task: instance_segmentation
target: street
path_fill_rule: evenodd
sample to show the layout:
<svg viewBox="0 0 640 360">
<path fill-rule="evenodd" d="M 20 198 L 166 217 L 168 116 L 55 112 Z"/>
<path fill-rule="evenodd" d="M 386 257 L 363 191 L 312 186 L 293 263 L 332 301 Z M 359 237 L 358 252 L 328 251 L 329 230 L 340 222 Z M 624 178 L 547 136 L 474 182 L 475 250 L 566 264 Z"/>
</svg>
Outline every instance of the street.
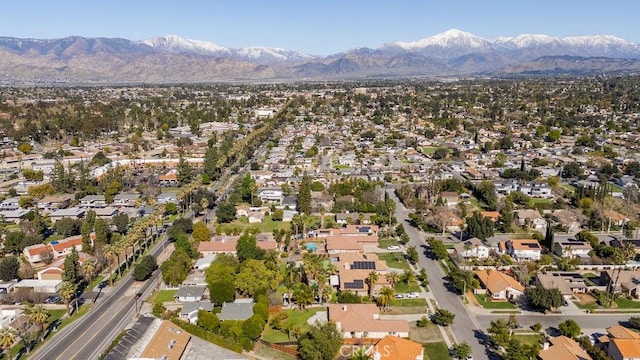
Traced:
<svg viewBox="0 0 640 360">
<path fill-rule="evenodd" d="M 132 287 L 135 282 L 129 273 L 121 279 L 109 294 L 103 295 L 93 307 L 83 317 L 64 328 L 47 341 L 37 350 L 31 354 L 29 358 L 35 360 L 69 360 L 73 359 L 84 360 L 97 359 L 132 318 L 135 311 L 135 296 L 136 292 L 148 293 L 148 291 L 155 283 L 161 271 L 157 269 L 154 274 L 139 290 Z M 166 237 L 162 237 L 151 249 L 150 254 L 156 257 L 161 253 Z"/>
<path fill-rule="evenodd" d="M 387 190 L 390 197 L 396 204 L 396 218 L 404 227 L 410 238 L 409 245 L 415 246 L 420 255 L 418 265 L 426 270 L 430 281 L 429 286 L 430 290 L 437 301 L 439 306 L 447 309 L 455 314 L 455 319 L 452 328 L 457 342 L 465 341 L 472 347 L 473 359 L 488 360 L 487 349 L 480 342 L 482 338 L 484 329 L 467 311 L 459 296 L 449 291 L 445 286 L 443 280 L 445 275 L 436 260 L 428 259 L 425 253 L 426 245 L 424 240 L 420 238 L 418 231 L 408 222 L 408 216 L 409 212 L 399 200 L 396 196 L 393 190 Z"/>
</svg>

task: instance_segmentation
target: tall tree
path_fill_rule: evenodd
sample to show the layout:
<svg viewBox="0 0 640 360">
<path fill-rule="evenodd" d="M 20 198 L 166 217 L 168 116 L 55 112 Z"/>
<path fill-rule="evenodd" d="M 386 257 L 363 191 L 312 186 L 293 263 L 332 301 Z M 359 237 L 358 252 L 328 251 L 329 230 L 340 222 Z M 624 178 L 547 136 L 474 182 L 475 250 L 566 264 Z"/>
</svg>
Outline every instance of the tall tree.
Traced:
<svg viewBox="0 0 640 360">
<path fill-rule="evenodd" d="M 343 339 L 342 334 L 337 328 L 336 324 L 332 322 L 324 322 L 326 323 L 312 325 L 308 332 L 302 335 L 298 341 L 298 347 L 299 355 L 302 360 L 333 360 L 336 356 L 342 344 Z"/>
<path fill-rule="evenodd" d="M 470 236 L 480 238 L 478 239 L 485 240 L 494 235 L 494 225 L 492 221 L 488 218 L 483 216 L 477 211 L 467 220 L 467 231 Z"/>
<path fill-rule="evenodd" d="M 311 213 L 311 178 L 306 175 L 303 177 L 299 187 L 297 203 L 297 210 L 301 213 L 308 215 L 312 214 Z"/>
<path fill-rule="evenodd" d="M 193 175 L 191 167 L 187 160 L 184 158 L 181 152 L 179 159 L 177 167 L 177 179 L 180 184 L 184 185 L 191 181 Z"/>
<path fill-rule="evenodd" d="M 16 256 L 7 256 L 9 257 L 4 257 L 0 259 L 0 280 L 5 281 L 10 281 L 18 278 L 19 271 L 20 267 L 20 262 Z"/>
<path fill-rule="evenodd" d="M 80 270 L 79 261 L 79 257 L 75 247 L 73 247 L 71 253 L 65 257 L 64 263 L 64 267 L 63 280 L 67 282 L 76 283 L 79 279 L 79 268 Z"/>
</svg>

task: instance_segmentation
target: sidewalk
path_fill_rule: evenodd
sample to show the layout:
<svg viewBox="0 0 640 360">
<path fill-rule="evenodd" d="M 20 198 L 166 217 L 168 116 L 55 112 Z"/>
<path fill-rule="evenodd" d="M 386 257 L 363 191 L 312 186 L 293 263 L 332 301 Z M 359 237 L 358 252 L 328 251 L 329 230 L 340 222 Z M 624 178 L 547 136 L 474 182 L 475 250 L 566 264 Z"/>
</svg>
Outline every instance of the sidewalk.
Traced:
<svg viewBox="0 0 640 360">
<path fill-rule="evenodd" d="M 381 315 L 381 319 L 384 317 L 388 317 L 391 319 L 398 319 L 410 321 L 415 321 L 420 320 L 424 316 L 431 317 L 431 315 L 435 313 L 435 308 L 434 304 L 438 305 L 437 301 L 432 294 L 431 290 L 427 284 L 427 291 L 420 285 L 421 292 L 427 303 L 428 310 L 428 314 L 420 314 L 398 315 Z M 453 344 L 458 342 L 453 331 L 450 331 L 451 335 L 453 339 L 450 338 L 449 335 L 442 325 L 437 325 L 445 342 L 447 346 L 447 348 L 451 348 Z M 418 267 L 409 263 L 409 265 L 413 272 L 418 275 L 419 271 Z"/>
</svg>

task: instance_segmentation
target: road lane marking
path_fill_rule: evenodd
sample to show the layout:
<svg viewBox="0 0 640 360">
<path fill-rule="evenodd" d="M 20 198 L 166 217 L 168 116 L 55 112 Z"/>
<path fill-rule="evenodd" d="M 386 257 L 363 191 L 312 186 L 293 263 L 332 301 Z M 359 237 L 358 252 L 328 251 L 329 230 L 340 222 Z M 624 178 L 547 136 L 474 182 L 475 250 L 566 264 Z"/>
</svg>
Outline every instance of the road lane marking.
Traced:
<svg viewBox="0 0 640 360">
<path fill-rule="evenodd" d="M 101 319 L 105 316 L 109 315 L 113 312 L 109 311 L 105 311 L 102 315 L 95 320 L 92 325 L 98 324 L 100 319 Z M 68 349 L 72 348 L 76 343 L 82 339 L 83 338 L 79 337 L 71 343 L 67 348 Z M 73 358 L 74 357 L 71 358 L 63 357 L 64 353 L 62 354 L 55 359 L 60 360 L 68 360 Z M 126 295 L 122 295 L 119 300 L 112 305 L 120 304 L 120 300 L 121 300 L 126 297 Z M 112 318 L 117 315 L 118 311 L 110 318 Z M 91 339 L 96 336 L 99 332 L 98 333 L 97 331 Z M 91 329 L 91 325 L 87 330 Z M 103 328 L 106 327 L 105 325 Z M 132 296 L 127 296 L 130 297 Z"/>
</svg>

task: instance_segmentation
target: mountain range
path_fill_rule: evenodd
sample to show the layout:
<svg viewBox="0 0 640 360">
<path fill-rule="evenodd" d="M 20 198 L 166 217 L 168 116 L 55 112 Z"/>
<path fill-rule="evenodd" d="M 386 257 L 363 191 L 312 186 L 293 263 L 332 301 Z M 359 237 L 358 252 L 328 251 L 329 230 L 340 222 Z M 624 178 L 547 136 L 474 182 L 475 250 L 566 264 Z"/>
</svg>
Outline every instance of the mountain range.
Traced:
<svg viewBox="0 0 640 360">
<path fill-rule="evenodd" d="M 239 81 L 282 81 L 408 77 L 495 76 L 562 74 L 623 73 L 640 72 L 640 45 L 614 36 L 606 35 L 559 37 L 526 34 L 489 40 L 455 28 L 414 42 L 395 42 L 384 44 L 377 48 L 358 48 L 327 56 L 319 56 L 286 49 L 262 47 L 228 48 L 205 41 L 186 39 L 172 35 L 136 41 L 119 38 L 89 38 L 74 36 L 58 39 L 27 39 L 0 37 L 0 84 L 25 83 L 161 83 Z"/>
</svg>

